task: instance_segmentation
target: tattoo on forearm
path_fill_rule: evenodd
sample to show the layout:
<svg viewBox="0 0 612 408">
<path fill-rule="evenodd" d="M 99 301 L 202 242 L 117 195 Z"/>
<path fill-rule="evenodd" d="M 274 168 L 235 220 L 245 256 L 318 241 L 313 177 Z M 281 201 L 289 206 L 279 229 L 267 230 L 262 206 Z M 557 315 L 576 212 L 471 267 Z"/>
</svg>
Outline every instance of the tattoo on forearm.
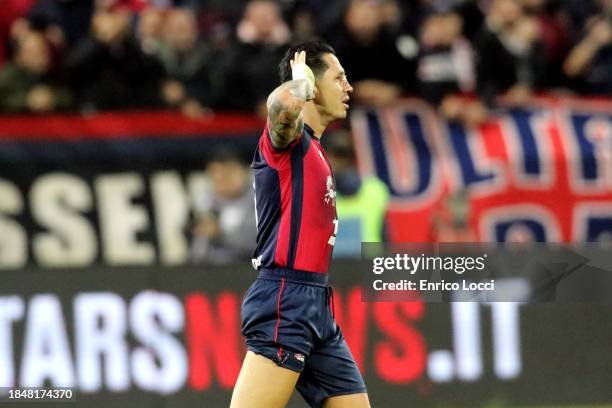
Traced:
<svg viewBox="0 0 612 408">
<path fill-rule="evenodd" d="M 271 96 L 268 107 L 268 113 L 270 129 L 270 135 L 275 147 L 284 148 L 301 133 L 303 127 L 302 110 L 304 104 L 308 99 L 313 97 L 314 92 L 311 83 L 306 80 L 297 80 L 287 82 L 277 88 Z"/>
</svg>

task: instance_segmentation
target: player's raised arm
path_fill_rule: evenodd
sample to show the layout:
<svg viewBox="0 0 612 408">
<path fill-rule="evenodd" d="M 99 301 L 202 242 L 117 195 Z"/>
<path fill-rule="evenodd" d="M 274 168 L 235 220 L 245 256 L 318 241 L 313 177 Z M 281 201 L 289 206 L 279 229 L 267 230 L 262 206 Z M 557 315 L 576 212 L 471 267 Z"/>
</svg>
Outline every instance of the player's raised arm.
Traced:
<svg viewBox="0 0 612 408">
<path fill-rule="evenodd" d="M 296 53 L 290 63 L 292 71 L 292 80 L 285 82 L 274 90 L 267 99 L 268 119 L 268 128 L 273 146 L 278 149 L 282 149 L 286 147 L 301 134 L 303 126 L 303 121 L 302 110 L 306 102 L 314 99 L 314 75 L 310 69 L 306 64 L 306 54 L 304 51 Z"/>
</svg>

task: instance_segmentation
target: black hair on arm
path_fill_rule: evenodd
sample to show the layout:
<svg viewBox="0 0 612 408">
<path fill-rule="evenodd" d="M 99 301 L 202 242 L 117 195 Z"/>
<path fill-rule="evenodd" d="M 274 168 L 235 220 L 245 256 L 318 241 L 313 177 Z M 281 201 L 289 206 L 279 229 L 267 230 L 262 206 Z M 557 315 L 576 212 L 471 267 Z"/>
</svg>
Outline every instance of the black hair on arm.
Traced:
<svg viewBox="0 0 612 408">
<path fill-rule="evenodd" d="M 325 54 L 331 54 L 335 55 L 335 50 L 329 45 L 321 41 L 311 41 L 291 46 L 286 52 L 279 66 L 280 80 L 283 83 L 292 79 L 292 74 L 290 62 L 296 52 L 306 51 L 306 63 L 312 70 L 316 78 L 320 77 L 323 73 L 327 70 L 328 66 L 323 58 Z"/>
</svg>

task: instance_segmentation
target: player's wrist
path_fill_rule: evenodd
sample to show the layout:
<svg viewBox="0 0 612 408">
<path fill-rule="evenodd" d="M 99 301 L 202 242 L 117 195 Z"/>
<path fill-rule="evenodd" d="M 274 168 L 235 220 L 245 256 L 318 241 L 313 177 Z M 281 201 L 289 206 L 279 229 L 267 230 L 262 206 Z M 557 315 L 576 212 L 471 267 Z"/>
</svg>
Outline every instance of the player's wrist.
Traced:
<svg viewBox="0 0 612 408">
<path fill-rule="evenodd" d="M 292 80 L 301 80 L 305 79 L 309 81 L 310 85 L 314 88 L 315 82 L 314 74 L 308 65 L 303 63 L 299 63 L 293 65 L 292 72 Z"/>
</svg>

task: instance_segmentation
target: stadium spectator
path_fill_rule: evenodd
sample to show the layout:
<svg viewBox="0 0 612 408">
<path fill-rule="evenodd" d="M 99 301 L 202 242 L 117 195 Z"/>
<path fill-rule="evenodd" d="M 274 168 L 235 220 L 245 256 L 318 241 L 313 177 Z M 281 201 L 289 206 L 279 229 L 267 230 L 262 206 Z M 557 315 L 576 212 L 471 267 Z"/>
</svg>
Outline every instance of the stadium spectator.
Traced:
<svg viewBox="0 0 612 408">
<path fill-rule="evenodd" d="M 70 55 L 67 62 L 73 89 L 78 98 L 81 111 L 94 111 L 104 109 L 110 109 L 153 106 L 159 103 L 158 86 L 161 68 L 154 60 L 143 53 L 130 35 L 130 14 L 125 11 L 114 11 L 100 10 L 95 13 L 92 23 L 91 35 L 80 42 Z"/>
<path fill-rule="evenodd" d="M 562 70 L 563 62 L 570 47 L 569 36 L 567 21 L 568 17 L 564 11 L 560 2 L 547 0 L 521 0 L 526 12 L 535 17 L 538 27 L 539 38 L 542 44 L 541 50 L 544 54 L 545 67 L 545 73 L 541 76 L 544 81 L 542 84 L 546 87 L 555 87 L 562 86 L 564 80 Z"/>
<path fill-rule="evenodd" d="M 126 11 L 134 13 L 139 13 L 151 6 L 159 5 L 153 3 L 160 3 L 160 1 L 144 0 L 95 0 L 95 5 L 98 10 L 116 10 L 120 9 Z M 162 6 L 169 6 L 170 1 L 162 0 Z"/>
<path fill-rule="evenodd" d="M 7 44 L 9 51 L 28 36 L 32 33 L 38 33 L 43 35 L 51 54 L 51 64 L 53 70 L 63 59 L 66 46 L 65 39 L 65 34 L 62 28 L 58 23 L 59 19 L 58 13 L 49 13 L 45 6 L 49 1 L 42 0 L 31 4 L 29 8 L 25 14 L 11 22 L 10 27 L 9 40 Z"/>
<path fill-rule="evenodd" d="M 195 197 L 195 226 L 193 230 L 193 239 L 191 247 L 191 259 L 195 262 L 205 262 L 215 264 L 225 264 L 239 260 L 249 260 L 256 238 L 254 195 L 249 169 L 233 152 L 224 150 L 215 152 L 206 169 L 209 182 L 205 190 Z"/>
<path fill-rule="evenodd" d="M 433 208 L 430 241 L 433 242 L 450 243 L 469 242 L 476 242 L 476 234 L 473 230 L 470 224 L 470 218 L 471 206 L 468 192 L 465 190 L 461 190 L 454 193 L 450 193 L 444 196 L 440 201 L 437 207 Z"/>
<path fill-rule="evenodd" d="M 407 60 L 398 50 L 395 37 L 386 29 L 381 6 L 378 2 L 367 0 L 352 0 L 347 8 L 342 22 L 339 27 L 330 34 L 328 40 L 335 49 L 339 59 L 343 61 L 347 74 L 353 85 L 354 90 L 353 97 L 364 104 L 383 105 L 392 102 L 406 90 L 412 89 L 414 82 L 413 74 L 414 70 L 413 61 Z"/>
<path fill-rule="evenodd" d="M 465 99 L 444 98 L 458 91 L 462 92 L 471 90 L 468 50 L 471 43 L 476 63 L 476 89 L 487 105 L 494 106 L 496 97 L 505 93 L 507 102 L 517 105 L 525 103 L 534 90 L 570 87 L 584 94 L 606 95 L 610 93 L 610 63 L 612 52 L 609 37 L 612 2 L 607 0 L 341 0 L 332 2 L 325 0 L 252 0 L 248 1 L 196 0 L 4 0 L 0 9 L 0 66 L 16 53 L 15 44 L 32 32 L 43 34 L 51 51 L 52 71 L 57 67 L 83 111 L 129 108 L 173 107 L 195 117 L 211 109 L 265 112 L 263 99 L 277 83 L 273 68 L 289 41 L 324 37 L 335 47 L 355 87 L 354 98 L 366 104 L 385 105 L 403 93 L 417 92 L 449 118 L 473 125 L 481 122 L 485 113 L 480 103 L 465 105 Z M 446 79 L 431 67 L 443 65 L 449 69 Z M 457 31 L 458 21 L 463 21 L 461 33 Z"/>
<path fill-rule="evenodd" d="M 278 85 L 277 68 L 278 63 L 292 35 L 281 15 L 281 11 L 277 2 L 272 0 L 252 0 L 246 5 L 244 13 L 236 28 L 237 43 L 234 48 L 234 53 L 231 65 L 232 69 L 228 83 L 226 105 L 234 109 L 247 110 L 254 110 L 262 116 L 266 115 L 265 103 L 268 93 Z"/>
<path fill-rule="evenodd" d="M 607 15 L 599 15 L 593 18 L 586 28 L 582 39 L 570 52 L 563 66 L 565 74 L 571 78 L 576 79 L 578 90 L 584 93 L 591 94 L 610 95 L 612 92 L 612 24 L 610 16 L 611 14 Z"/>
<path fill-rule="evenodd" d="M 295 29 L 295 17 L 301 14 L 308 14 L 312 20 L 312 28 L 314 31 L 314 37 L 324 36 L 331 30 L 335 29 L 338 21 L 341 20 L 343 14 L 346 8 L 347 0 L 330 1 L 328 0 L 289 0 L 282 3 L 285 9 L 285 14 L 289 16 L 289 21 L 292 21 L 292 25 Z M 294 30 L 293 34 L 300 36 Z M 298 42 L 295 37 L 293 42 Z"/>
<path fill-rule="evenodd" d="M 210 78 L 211 52 L 201 39 L 199 35 L 195 14 L 191 10 L 183 8 L 176 8 L 168 11 L 163 24 L 163 40 L 158 49 L 157 55 L 164 69 L 165 76 L 161 85 L 162 98 L 166 106 L 180 109 L 186 116 L 195 117 L 205 114 L 214 103 L 213 84 Z"/>
<path fill-rule="evenodd" d="M 62 45 L 67 47 L 71 47 L 83 37 L 88 31 L 94 10 L 94 2 L 91 0 L 38 0 L 33 6 L 27 16 L 27 20 L 32 27 L 41 31 L 45 31 L 50 41 L 57 45 Z"/>
<path fill-rule="evenodd" d="M 579 39 L 588 23 L 589 19 L 596 15 L 601 11 L 602 1 L 600 0 L 561 0 L 563 10 L 566 14 L 566 22 L 568 29 L 570 39 L 575 40 Z"/>
<path fill-rule="evenodd" d="M 509 104 L 519 105 L 525 103 L 531 95 L 534 89 L 540 85 L 541 79 L 540 74 L 544 72 L 544 56 L 538 39 L 539 35 L 537 22 L 533 17 L 526 15 L 522 6 L 517 0 L 493 0 L 483 28 L 476 40 L 475 45 L 479 59 L 477 66 L 477 84 L 479 93 L 488 106 L 495 106 L 495 99 L 497 94 L 506 93 L 506 99 Z"/>
<path fill-rule="evenodd" d="M 483 10 L 481 6 L 482 2 L 473 0 L 455 0 L 450 10 L 460 15 L 464 23 L 463 26 L 463 36 L 473 43 L 483 25 L 485 17 Z"/>
<path fill-rule="evenodd" d="M 307 41 L 317 37 L 318 35 L 315 25 L 316 24 L 316 20 L 312 12 L 307 7 L 301 7 L 293 12 L 291 16 L 291 28 L 293 41 L 297 43 Z"/>
<path fill-rule="evenodd" d="M 61 84 L 56 74 L 53 70 L 51 50 L 42 34 L 35 32 L 29 32 L 22 37 L 17 44 L 16 57 L 4 66 L 0 72 L 0 111 L 13 113 L 20 112 L 46 113 L 66 109 L 70 104 L 71 98 L 67 88 Z"/>
<path fill-rule="evenodd" d="M 200 22 L 208 23 L 210 18 L 214 21 L 225 20 L 234 25 L 240 18 L 242 14 L 246 0 L 231 1 L 225 0 L 173 0 L 172 2 L 175 7 L 179 7 L 192 9 L 200 18 Z M 165 1 L 163 0 L 154 0 L 157 1 Z"/>
<path fill-rule="evenodd" d="M 140 47 L 143 52 L 148 55 L 156 55 L 159 51 L 162 45 L 162 36 L 164 19 L 163 10 L 156 7 L 150 7 L 139 13 L 136 29 L 136 37 Z"/>
<path fill-rule="evenodd" d="M 397 31 L 415 38 L 418 37 L 419 32 L 424 21 L 432 14 L 447 13 L 457 13 L 465 23 L 463 26 L 463 35 L 471 41 L 479 31 L 484 19 L 484 15 L 480 6 L 483 2 L 472 0 L 413 0 L 409 1 L 387 0 L 383 0 L 383 6 L 385 18 L 388 26 L 393 28 Z"/>
<path fill-rule="evenodd" d="M 473 52 L 469 43 L 461 35 L 461 17 L 453 13 L 441 13 L 432 15 L 425 20 L 422 27 L 420 38 L 420 51 L 418 60 L 417 75 L 421 96 L 435 106 L 439 105 L 445 98 L 459 92 L 472 92 L 475 87 L 475 78 Z"/>
<path fill-rule="evenodd" d="M 432 14 L 424 21 L 419 38 L 420 42 L 417 70 L 418 85 L 421 96 L 432 105 L 439 108 L 439 111 L 445 119 L 460 121 L 471 128 L 485 121 L 486 113 L 479 100 L 469 100 L 460 96 L 461 93 L 472 93 L 475 89 L 475 64 L 473 50 L 469 42 L 462 35 L 462 23 L 461 16 L 455 13 L 445 12 Z"/>
<path fill-rule="evenodd" d="M 15 21 L 25 16 L 35 2 L 37 0 L 4 0 L 0 8 L 0 67 L 5 61 L 9 53 L 8 47 L 11 34 L 11 29 Z"/>
<path fill-rule="evenodd" d="M 338 230 L 334 247 L 334 257 L 359 257 L 361 253 L 361 242 L 383 242 L 385 217 L 389 196 L 388 188 L 381 180 L 374 176 L 361 177 L 356 166 L 355 154 L 350 133 L 344 130 L 337 130 L 325 138 L 326 151 L 333 169 L 336 186 L 336 206 L 338 217 Z"/>
</svg>

